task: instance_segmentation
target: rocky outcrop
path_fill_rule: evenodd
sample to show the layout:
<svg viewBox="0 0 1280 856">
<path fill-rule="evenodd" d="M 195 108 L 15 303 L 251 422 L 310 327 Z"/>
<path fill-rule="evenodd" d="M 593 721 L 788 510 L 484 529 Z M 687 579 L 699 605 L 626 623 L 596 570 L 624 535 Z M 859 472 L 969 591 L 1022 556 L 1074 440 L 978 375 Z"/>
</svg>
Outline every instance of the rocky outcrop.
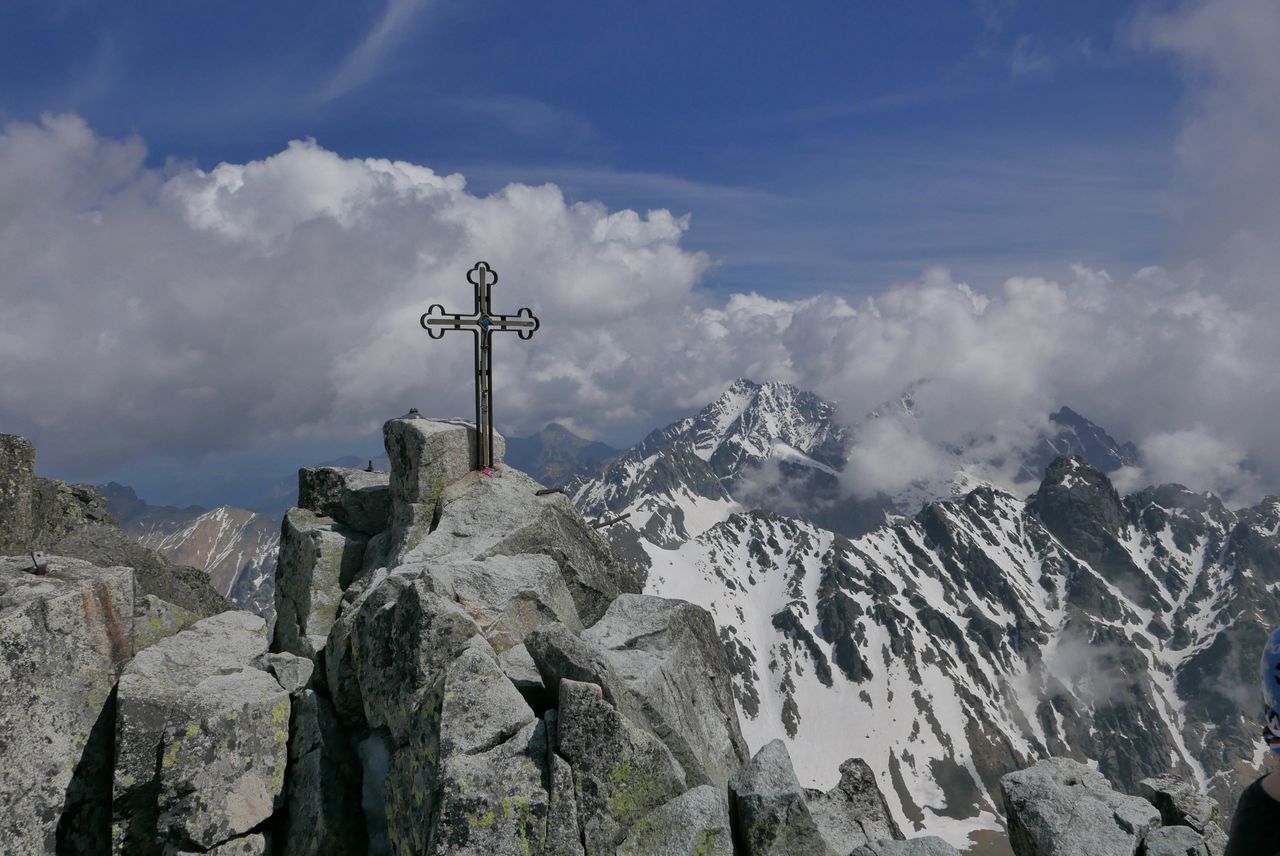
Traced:
<svg viewBox="0 0 1280 856">
<path fill-rule="evenodd" d="M 1168 775 L 1143 781 L 1144 798 L 1118 793 L 1098 770 L 1067 758 L 1049 758 L 1029 768 L 1005 775 L 1001 781 L 1010 841 L 1016 856 L 1191 856 L 1223 856 L 1227 839 L 1218 823 L 1215 803 L 1191 784 Z"/>
<path fill-rule="evenodd" d="M 284 783 L 290 708 L 289 697 L 276 680 L 251 664 L 266 651 L 265 621 L 249 612 L 228 612 L 203 620 L 141 652 L 125 669 L 117 688 L 118 708 L 116 725 L 112 839 L 118 853 L 160 853 L 165 845 L 204 850 L 250 833 L 274 812 Z"/>
<path fill-rule="evenodd" d="M 852 850 L 849 856 L 960 856 L 960 852 L 940 838 L 932 835 L 908 840 L 894 840 L 888 839 L 862 845 Z"/>
<path fill-rule="evenodd" d="M 106 844 L 110 821 L 112 732 L 115 716 L 113 689 L 120 671 L 134 653 L 134 583 L 129 568 L 98 568 L 81 561 L 52 556 L 48 575 L 29 574 L 30 558 L 0 558 L 0 853 L 93 852 Z"/>
<path fill-rule="evenodd" d="M 807 806 L 806 795 L 796 779 L 791 761 L 782 742 L 775 740 L 765 745 L 729 782 L 730 801 L 737 824 L 737 834 L 747 856 L 788 856 L 801 853 L 834 856 L 835 852 L 823 838 Z"/>
<path fill-rule="evenodd" d="M 823 837 L 836 853 L 845 854 L 860 845 L 887 840 L 903 839 L 903 835 L 893 818 L 883 795 L 879 790 L 870 767 L 862 759 L 849 759 L 840 766 L 841 777 L 835 787 L 826 792 L 810 792 L 807 801 L 810 812 Z"/>
<path fill-rule="evenodd" d="M 847 849 L 851 835 L 896 834 L 874 782 L 856 762 L 832 792 L 807 795 L 796 781 L 785 748 L 773 743 L 751 760 L 738 726 L 726 656 L 711 616 L 691 603 L 639 595 L 643 581 L 620 563 L 561 494 L 539 495 L 540 484 L 500 463 L 487 472 L 471 472 L 469 428 L 407 417 L 386 425 L 391 477 L 330 468 L 302 472 L 301 507 L 284 516 L 275 632 L 251 612 L 229 611 L 207 617 L 142 589 L 130 567 L 103 570 L 62 558 L 45 578 L 27 574 L 18 560 L 0 560 L 0 620 L 4 659 L 26 670 L 0 688 L 0 761 L 10 761 L 12 740 L 42 765 L 6 767 L 4 846 L 20 852 L 163 854 L 452 854 L 578 856 L 669 854 L 835 853 L 823 835 Z M 51 699 L 62 740 L 31 748 L 41 738 Z M 50 692 L 56 668 L 76 675 L 67 699 Z M 70 646 L 64 659 L 48 664 L 34 653 L 61 645 Z M 72 623 L 85 638 L 73 643 L 51 634 Z M 44 788 L 20 787 L 54 769 Z"/>
</svg>

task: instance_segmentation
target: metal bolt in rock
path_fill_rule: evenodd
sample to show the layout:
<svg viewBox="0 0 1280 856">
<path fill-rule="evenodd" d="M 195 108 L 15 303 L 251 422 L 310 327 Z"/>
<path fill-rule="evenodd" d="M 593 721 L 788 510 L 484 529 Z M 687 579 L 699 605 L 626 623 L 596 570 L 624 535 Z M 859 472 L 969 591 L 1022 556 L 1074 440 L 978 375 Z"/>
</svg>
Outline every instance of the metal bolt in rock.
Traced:
<svg viewBox="0 0 1280 856">
<path fill-rule="evenodd" d="M 36 575 L 45 575 L 48 571 L 48 560 L 44 553 L 39 551 L 33 551 L 31 554 L 33 565 L 31 572 Z"/>
<path fill-rule="evenodd" d="M 441 304 L 433 304 L 420 318 L 420 324 L 433 339 L 441 338 L 447 330 L 468 330 L 473 333 L 475 345 L 476 384 L 475 395 L 476 417 L 476 469 L 485 470 L 493 465 L 493 420 L 492 397 L 491 344 L 490 336 L 491 332 L 514 330 L 521 339 L 529 339 L 541 324 L 528 307 L 521 307 L 514 316 L 493 313 L 490 304 L 490 288 L 498 282 L 498 276 L 485 261 L 479 261 L 467 274 L 467 280 L 473 284 L 475 291 L 475 301 L 473 313 L 467 316 L 445 312 Z"/>
</svg>

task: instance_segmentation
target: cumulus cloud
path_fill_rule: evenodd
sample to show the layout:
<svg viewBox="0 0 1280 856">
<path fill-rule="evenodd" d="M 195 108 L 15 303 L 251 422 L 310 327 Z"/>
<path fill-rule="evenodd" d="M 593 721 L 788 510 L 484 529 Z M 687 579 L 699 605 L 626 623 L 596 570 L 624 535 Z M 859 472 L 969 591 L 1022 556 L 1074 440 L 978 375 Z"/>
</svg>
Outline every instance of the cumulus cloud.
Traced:
<svg viewBox="0 0 1280 856">
<path fill-rule="evenodd" d="M 514 184 L 485 197 L 469 192 L 463 177 L 404 162 L 343 157 L 312 141 L 295 141 L 271 158 L 204 171 L 183 163 L 148 168 L 144 141 L 104 139 L 73 115 L 7 125 L 0 138 L 0 429 L 33 436 L 46 460 L 85 474 L 159 454 L 183 456 L 249 449 L 271 439 L 368 436 L 384 419 L 413 405 L 432 415 L 468 415 L 472 406 L 470 337 L 429 341 L 416 321 L 432 302 L 466 309 L 471 295 L 462 275 L 476 259 L 487 259 L 503 276 L 493 295 L 497 309 L 533 306 L 544 325 L 532 342 L 498 337 L 496 420 L 504 430 L 522 433 L 561 419 L 594 436 L 624 442 L 708 402 L 737 376 L 793 382 L 836 401 L 849 421 L 911 389 L 912 407 L 864 424 L 846 481 L 861 496 L 940 476 L 957 456 L 983 459 L 993 480 L 1012 479 L 1016 452 L 1047 427 L 1046 415 L 1065 403 L 1143 448 L 1143 471 L 1123 474 L 1127 482 L 1175 480 L 1247 501 L 1280 482 L 1280 448 L 1273 439 L 1280 413 L 1278 251 L 1261 237 L 1280 232 L 1280 170 L 1256 177 L 1272 194 L 1247 195 L 1218 243 L 1192 261 L 1120 278 L 1081 266 L 1061 280 L 1014 276 L 993 293 L 981 294 L 939 267 L 857 303 L 829 293 L 783 301 L 748 293 L 716 297 L 698 288 L 711 259 L 681 246 L 690 219 L 662 210 L 643 213 L 566 200 L 557 187 Z M 1216 189 L 1241 181 L 1230 148 L 1241 134 L 1245 168 L 1265 162 L 1260 138 L 1280 109 L 1261 92 L 1273 83 L 1276 59 L 1265 49 L 1228 57 L 1235 42 L 1257 40 L 1243 20 L 1228 29 L 1201 2 L 1168 17 L 1142 19 L 1138 40 L 1201 70 L 1190 84 L 1188 129 L 1183 138 L 1191 212 L 1227 204 Z M 1240 115 L 1236 103 L 1254 104 L 1260 116 Z"/>
</svg>

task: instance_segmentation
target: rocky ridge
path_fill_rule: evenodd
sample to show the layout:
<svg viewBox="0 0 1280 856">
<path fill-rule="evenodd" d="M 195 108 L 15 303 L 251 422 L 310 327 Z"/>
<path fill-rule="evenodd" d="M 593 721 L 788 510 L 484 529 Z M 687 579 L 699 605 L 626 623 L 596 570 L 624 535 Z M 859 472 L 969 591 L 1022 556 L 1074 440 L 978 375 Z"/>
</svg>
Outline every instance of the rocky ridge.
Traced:
<svg viewBox="0 0 1280 856">
<path fill-rule="evenodd" d="M 739 728 L 728 661 L 711 616 L 693 604 L 643 595 L 643 577 L 615 557 L 563 494 L 537 495 L 542 485 L 503 465 L 486 475 L 472 470 L 470 427 L 406 417 L 385 425 L 390 475 L 326 468 L 301 474 L 301 507 L 289 511 L 283 526 L 274 630 L 251 612 L 227 611 L 147 637 L 149 623 L 137 610 L 139 576 L 128 566 L 102 568 L 56 556 L 47 575 L 31 574 L 22 558 L 0 560 L 0 638 L 7 670 L 0 688 L 0 793 L 6 801 L 0 846 L 5 852 L 242 853 L 730 854 L 797 853 L 798 841 L 831 853 L 898 840 L 883 797 L 857 761 L 838 787 L 820 794 L 802 789 L 780 742 L 750 758 Z M 83 677 L 57 685 L 60 672 Z"/>
</svg>

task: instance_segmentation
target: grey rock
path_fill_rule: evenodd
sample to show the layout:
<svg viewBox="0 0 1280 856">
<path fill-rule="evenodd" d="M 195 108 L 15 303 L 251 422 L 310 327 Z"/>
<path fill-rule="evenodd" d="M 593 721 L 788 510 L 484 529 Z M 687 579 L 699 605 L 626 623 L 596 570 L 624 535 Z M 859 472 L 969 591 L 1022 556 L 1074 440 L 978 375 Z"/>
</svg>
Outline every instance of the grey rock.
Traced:
<svg viewBox="0 0 1280 856">
<path fill-rule="evenodd" d="M 811 795 L 807 801 L 809 811 L 827 843 L 837 853 L 843 854 L 862 844 L 877 842 L 883 839 L 901 840 L 904 836 L 891 815 L 886 801 L 876 782 L 874 774 L 864 760 L 855 758 L 846 760 L 840 767 L 841 778 L 835 787 L 823 794 Z"/>
<path fill-rule="evenodd" d="M 646 576 L 633 565 L 620 562 L 605 539 L 586 524 L 581 514 L 562 493 L 537 498 L 537 511 L 527 522 L 489 549 L 488 555 L 541 553 L 555 560 L 584 621 L 589 624 L 598 620 L 618 594 L 643 592 Z"/>
<path fill-rule="evenodd" d="M 1144 779 L 1139 784 L 1139 793 L 1160 811 L 1162 826 L 1188 826 L 1199 832 L 1203 832 L 1206 823 L 1212 821 L 1221 824 L 1223 818 L 1217 803 L 1206 795 L 1195 784 L 1174 776 L 1161 776 Z"/>
<path fill-rule="evenodd" d="M 854 849 L 848 856 L 961 856 L 960 852 L 942 839 L 935 836 L 929 836 L 904 840 L 884 839 L 871 843 L 864 844 Z"/>
<path fill-rule="evenodd" d="M 359 794 L 360 765 L 328 701 L 311 690 L 304 690 L 294 699 L 290 729 L 289 761 L 287 787 L 287 837 L 283 851 L 284 856 L 341 856 L 362 851 L 366 843 L 365 827 Z"/>
<path fill-rule="evenodd" d="M 384 424 L 384 443 L 391 466 L 390 490 L 391 504 L 389 551 L 389 565 L 403 564 L 407 552 L 414 549 L 431 530 L 439 502 L 446 488 L 475 470 L 474 442 L 475 426 L 468 424 L 409 417 L 393 419 Z M 494 441 L 495 462 L 501 461 L 505 448 L 504 440 L 495 432 Z"/>
<path fill-rule="evenodd" d="M 263 654 L 257 665 L 276 678 L 281 687 L 291 694 L 299 693 L 308 686 L 315 671 L 315 663 L 310 659 L 282 652 Z"/>
<path fill-rule="evenodd" d="M 1148 832 L 1159 825 L 1160 812 L 1143 798 L 1116 793 L 1102 774 L 1074 760 L 1059 757 L 1042 760 L 1032 767 L 1005 775 L 1000 779 L 1011 845 L 1020 856 L 1134 856 Z"/>
<path fill-rule="evenodd" d="M 546 687 L 534 661 L 527 648 L 523 643 L 501 652 L 498 657 L 498 662 L 504 673 L 517 689 L 526 697 L 530 694 L 540 695 L 546 693 Z"/>
<path fill-rule="evenodd" d="M 160 762 L 157 830 L 161 838 L 174 843 L 192 842 L 205 850 L 251 832 L 281 807 L 286 768 L 290 705 L 289 694 L 269 675 L 251 667 L 232 674 L 215 674 L 203 680 L 178 700 L 181 713 L 165 729 Z"/>
<path fill-rule="evenodd" d="M 35 485 L 35 447 L 26 439 L 16 435 L 0 434 L 0 553 L 10 552 L 19 553 L 23 552 L 34 529 L 33 512 Z"/>
<path fill-rule="evenodd" d="M 325 652 L 327 685 L 340 719 L 349 729 L 387 728 L 396 745 L 404 742 L 417 707 L 445 668 L 481 630 L 474 620 L 455 603 L 434 593 L 418 568 L 411 573 L 390 573 L 376 580 L 345 609 L 331 633 Z"/>
<path fill-rule="evenodd" d="M 732 775 L 749 759 L 749 752 L 740 731 L 727 658 L 711 615 L 704 609 L 688 602 L 626 593 L 617 598 L 598 622 L 582 634 L 585 641 L 601 646 L 609 663 L 643 708 L 643 722 L 666 743 L 681 764 L 691 783 L 725 786 Z"/>
<path fill-rule="evenodd" d="M 368 536 L 340 526 L 332 520 L 300 508 L 292 508 L 286 514 L 282 523 L 280 549 L 276 575 L 276 622 L 272 649 L 312 658 L 323 648 L 337 613 L 343 591 L 360 570 Z"/>
<path fill-rule="evenodd" d="M 693 788 L 654 810 L 633 826 L 628 836 L 616 851 L 620 856 L 733 856 L 733 843 L 726 795 L 722 789 L 708 785 Z"/>
<path fill-rule="evenodd" d="M 548 760 L 550 767 L 550 787 L 548 807 L 547 830 L 544 852 L 549 856 L 584 856 L 585 851 L 581 841 L 572 768 L 569 764 L 548 745 Z M 555 744 L 551 735 L 551 717 L 547 717 L 549 744 Z"/>
<path fill-rule="evenodd" d="M 532 852 L 542 847 L 548 813 L 548 795 L 545 787 L 547 755 L 545 729 L 501 670 L 488 644 L 478 639 L 446 667 L 417 711 L 414 726 L 407 732 L 405 744 L 396 749 L 385 786 L 388 834 L 393 851 L 405 853 L 434 852 L 521 852 L 519 842 L 528 842 Z"/>
<path fill-rule="evenodd" d="M 151 594 L 143 595 L 137 609 L 135 625 L 136 633 L 135 643 L 138 650 L 149 647 L 156 642 L 173 635 L 197 622 L 203 616 L 163 600 Z"/>
<path fill-rule="evenodd" d="M 1209 856 L 1224 856 L 1228 842 L 1228 838 L 1222 827 L 1216 822 L 1210 821 L 1204 825 L 1203 836 Z"/>
<path fill-rule="evenodd" d="M 792 764 L 784 744 L 779 740 L 774 740 L 762 747 L 756 755 L 732 777 L 729 783 L 730 802 L 740 843 L 748 856 L 792 856 L 796 854 L 834 854 L 824 840 L 806 805 L 805 793 L 797 781 Z"/>
<path fill-rule="evenodd" d="M 610 854 L 627 836 L 631 828 L 650 812 L 686 790 L 686 780 L 678 762 L 662 742 L 628 720 L 606 701 L 598 685 L 562 679 L 560 683 L 557 734 L 558 753 L 572 765 L 580 824 L 587 856 Z"/>
<path fill-rule="evenodd" d="M 485 637 L 497 651 L 503 651 L 521 643 L 526 634 L 539 625 L 549 622 L 560 622 L 576 632 L 582 629 L 574 604 L 555 563 L 547 557 L 538 555 L 496 556 L 483 561 L 438 562 L 424 566 L 424 577 L 435 592 L 459 604 L 479 625 Z"/>
<path fill-rule="evenodd" d="M 434 831 L 432 853 L 483 855 L 541 853 L 544 844 L 549 810 L 548 793 L 543 784 L 546 767 L 546 737 L 542 722 L 532 722 L 505 742 L 489 750 L 473 754 L 458 753 L 444 758 L 439 777 L 438 819 Z M 421 852 L 416 848 L 398 847 L 397 851 L 407 856 Z"/>
<path fill-rule="evenodd" d="M 300 469 L 298 506 L 311 511 L 319 516 L 331 518 L 341 525 L 370 536 L 383 532 L 388 526 L 391 510 L 389 473 L 337 467 L 316 467 Z"/>
<path fill-rule="evenodd" d="M 233 839 L 208 850 L 172 850 L 168 852 L 182 856 L 198 854 L 205 856 L 266 856 L 271 852 L 269 839 L 263 834 L 256 833 Z"/>
<path fill-rule="evenodd" d="M 192 721 L 183 698 L 209 677 L 239 672 L 267 651 L 264 619 L 246 612 L 232 611 L 209 617 L 137 654 L 124 670 L 117 688 L 117 704 L 112 837 L 116 851 L 147 855 L 158 851 L 157 827 L 160 785 L 156 760 L 163 753 L 165 732 L 172 723 Z"/>
<path fill-rule="evenodd" d="M 1166 826 L 1152 830 L 1145 839 L 1145 856 L 1209 856 L 1210 852 L 1203 836 L 1188 826 L 1174 825 L 1176 826 Z"/>
<path fill-rule="evenodd" d="M 81 561 L 52 556 L 48 575 L 34 576 L 24 570 L 32 564 L 29 557 L 0 557 L 0 853 L 52 853 L 61 846 L 76 852 L 100 852 L 109 846 L 112 739 L 116 703 L 111 691 L 119 673 L 133 653 L 134 579 L 129 568 L 98 568 Z"/>
<path fill-rule="evenodd" d="M 575 634 L 562 624 L 547 624 L 535 628 L 525 637 L 524 644 L 544 684 L 553 695 L 558 697 L 560 682 L 565 679 L 595 684 L 601 687 L 604 699 L 614 706 L 631 708 L 634 704 L 620 677 L 616 675 L 602 648 Z"/>
</svg>

